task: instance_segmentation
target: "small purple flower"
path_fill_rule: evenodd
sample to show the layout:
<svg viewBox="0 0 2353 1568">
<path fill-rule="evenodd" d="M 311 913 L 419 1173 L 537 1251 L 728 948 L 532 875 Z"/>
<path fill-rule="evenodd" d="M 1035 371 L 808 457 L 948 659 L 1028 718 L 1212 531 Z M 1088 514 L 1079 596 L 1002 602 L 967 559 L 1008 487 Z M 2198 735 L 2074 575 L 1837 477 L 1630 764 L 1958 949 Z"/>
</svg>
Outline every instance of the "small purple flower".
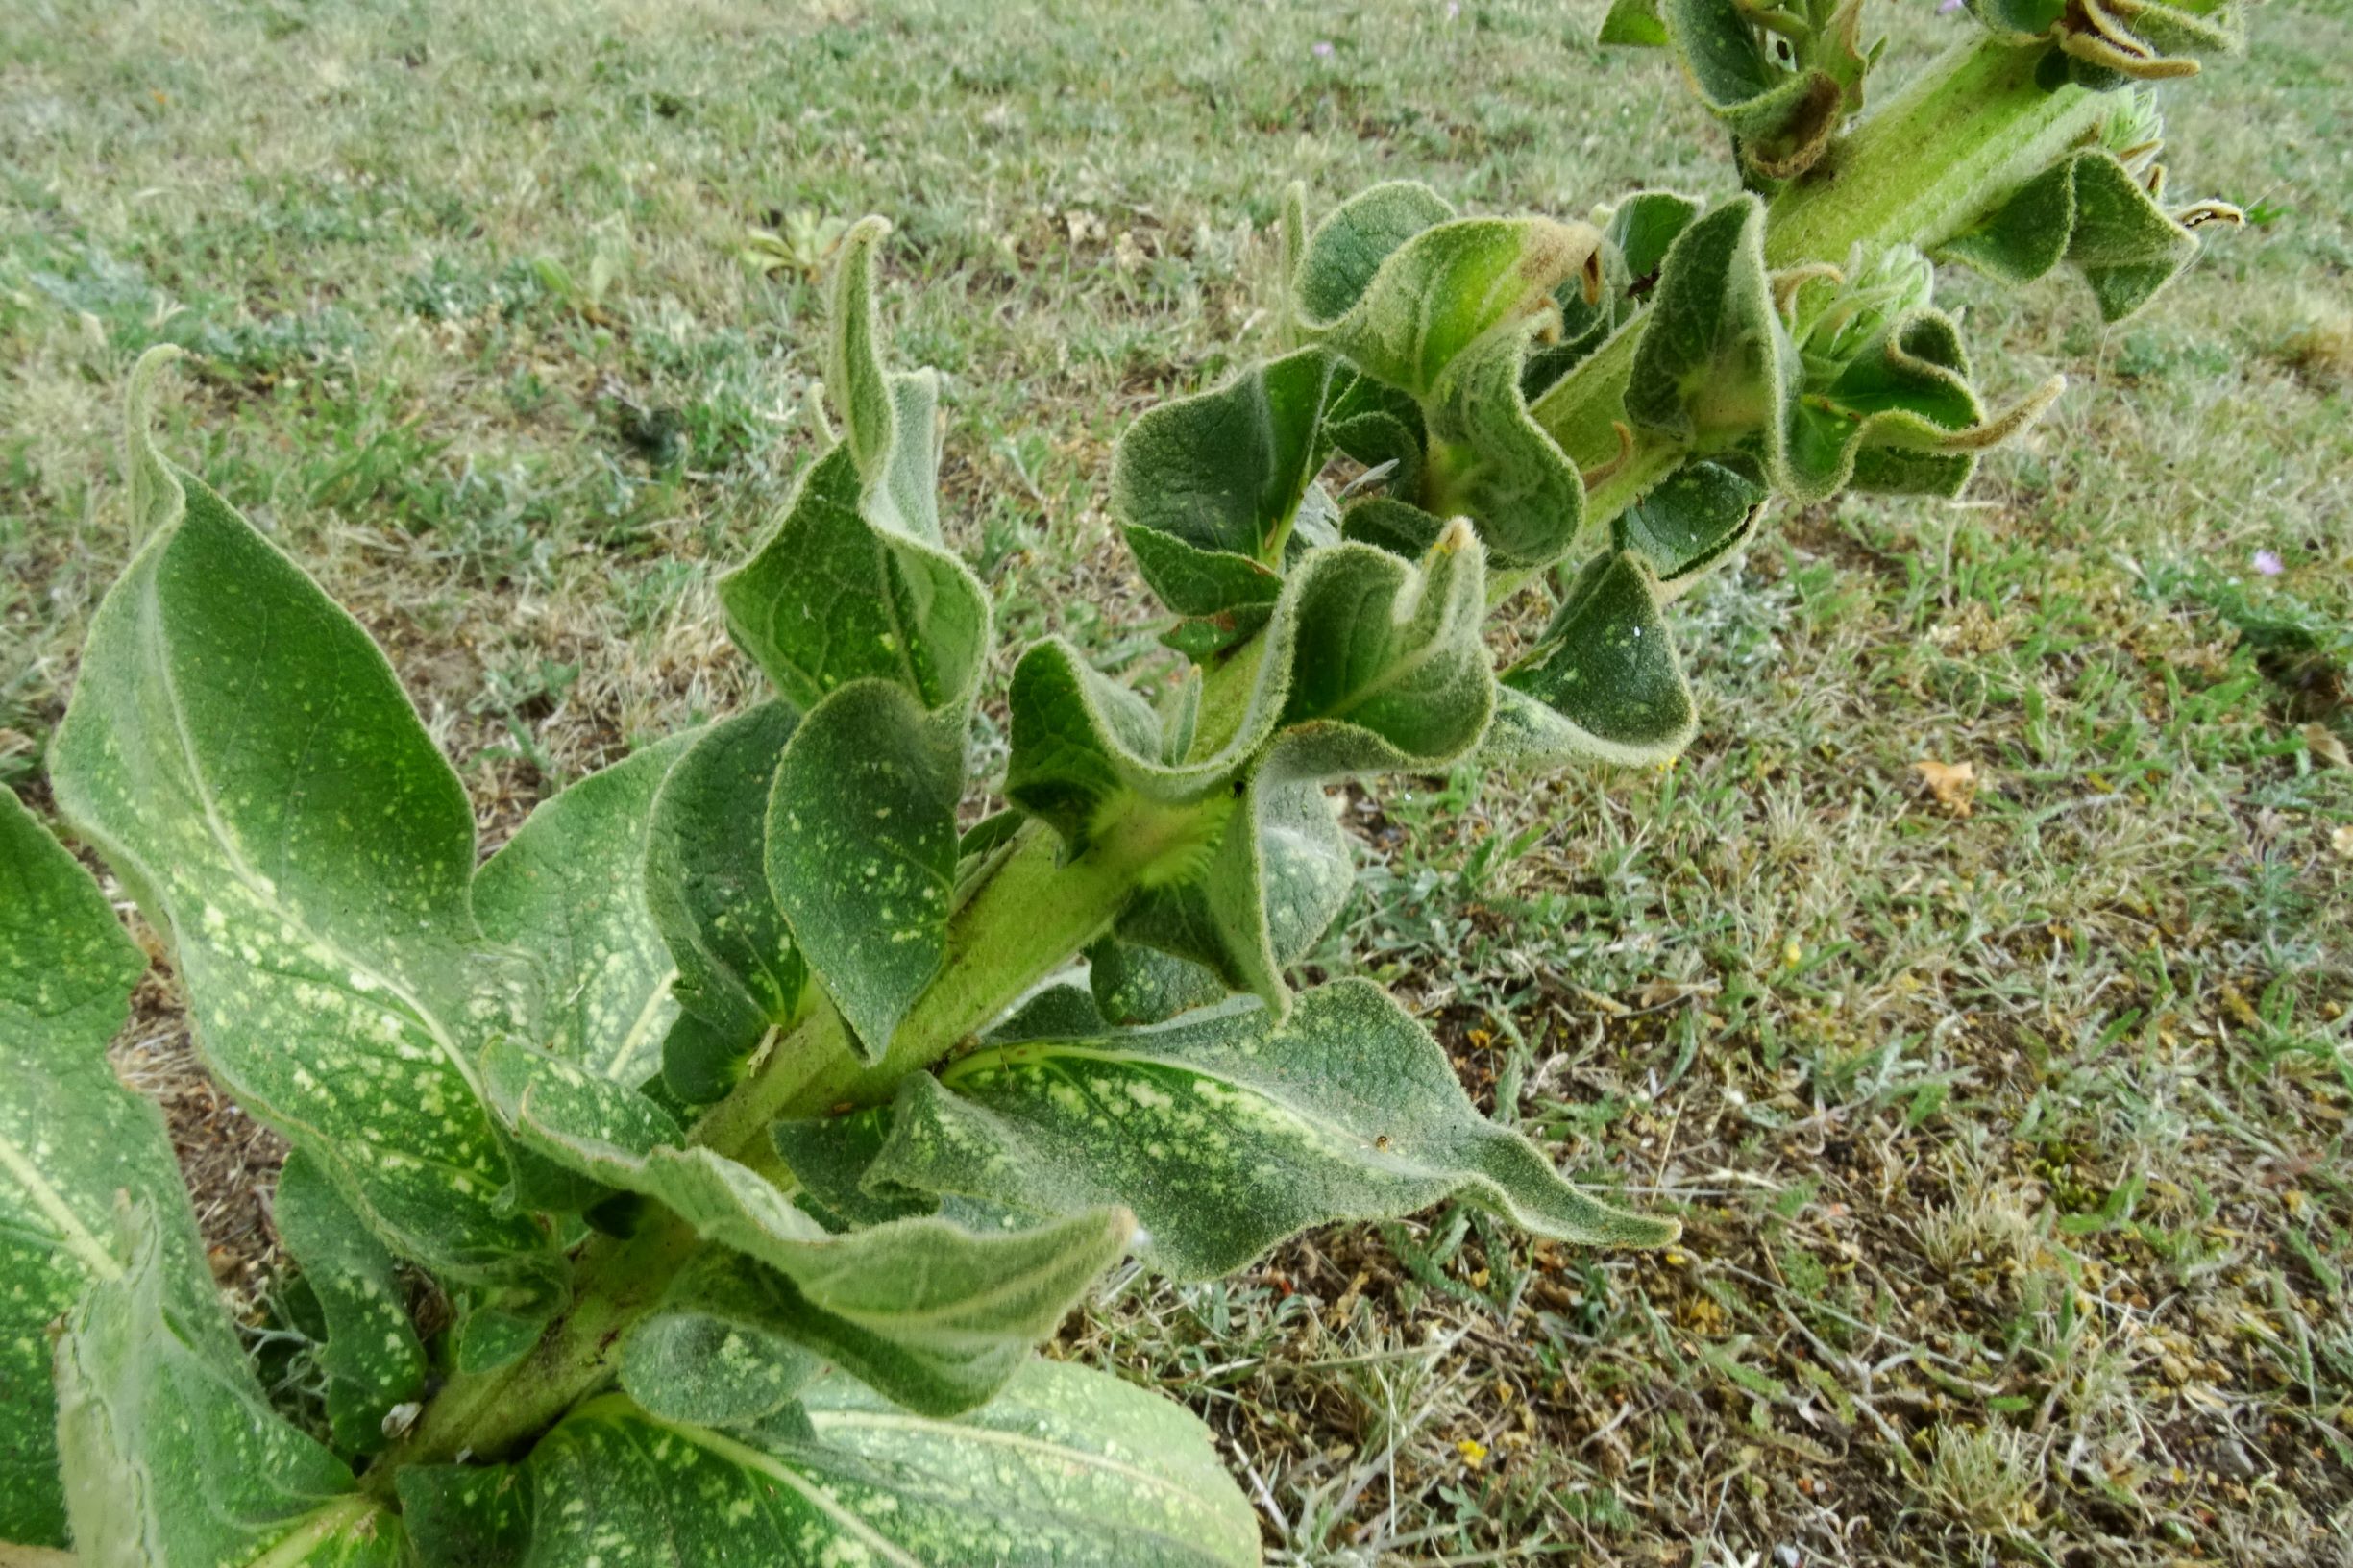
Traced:
<svg viewBox="0 0 2353 1568">
<path fill-rule="evenodd" d="M 2267 577 L 2281 576 L 2286 569 L 2282 557 L 2274 551 L 2265 549 L 2255 551 L 2252 560 L 2253 569 L 2260 575 Z"/>
<path fill-rule="evenodd" d="M 1459 0 L 1451 0 L 1446 9 L 1446 17 L 1449 22 L 1456 20 L 1459 14 L 1460 9 Z"/>
<path fill-rule="evenodd" d="M 1333 43 L 1328 40 L 1316 40 L 1311 46 L 1311 52 L 1317 59 L 1331 59 L 1335 52 Z"/>
<path fill-rule="evenodd" d="M 1963 9 L 1966 0 L 1940 0 L 1936 12 L 1941 15 L 1950 14 Z"/>
</svg>

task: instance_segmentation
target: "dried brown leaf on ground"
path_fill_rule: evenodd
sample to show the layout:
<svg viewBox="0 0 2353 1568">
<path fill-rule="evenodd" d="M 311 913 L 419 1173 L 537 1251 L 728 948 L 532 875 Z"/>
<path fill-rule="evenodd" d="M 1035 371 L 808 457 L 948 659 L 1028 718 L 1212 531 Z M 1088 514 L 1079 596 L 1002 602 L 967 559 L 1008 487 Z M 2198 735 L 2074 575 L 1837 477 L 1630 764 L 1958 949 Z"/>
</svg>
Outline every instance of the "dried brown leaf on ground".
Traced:
<svg viewBox="0 0 2353 1568">
<path fill-rule="evenodd" d="M 1971 816 L 1978 783 L 1974 765 L 1968 761 L 1950 764 L 1924 756 L 1913 764 L 1913 769 L 1927 793 L 1938 805 L 1955 817 L 1964 818 Z"/>
</svg>

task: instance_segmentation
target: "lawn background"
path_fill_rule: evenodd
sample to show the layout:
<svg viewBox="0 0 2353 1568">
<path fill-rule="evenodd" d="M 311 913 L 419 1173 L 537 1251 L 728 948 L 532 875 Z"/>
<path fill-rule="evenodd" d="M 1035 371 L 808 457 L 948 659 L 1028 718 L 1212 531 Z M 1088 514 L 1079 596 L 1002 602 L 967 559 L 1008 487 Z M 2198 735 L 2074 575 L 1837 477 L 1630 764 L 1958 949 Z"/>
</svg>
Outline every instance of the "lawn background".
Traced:
<svg viewBox="0 0 2353 1568">
<path fill-rule="evenodd" d="M 2165 92 L 2175 194 L 2236 200 L 2253 215 L 2136 321 L 2105 330 L 2068 280 L 2005 294 L 1956 271 L 1943 284 L 1997 393 L 2066 371 L 2068 397 L 1957 503 L 1851 502 L 1778 515 L 1742 565 L 1676 608 L 1703 700 L 1701 740 L 1670 772 L 1401 781 L 1351 795 L 1360 893 L 1311 968 L 1384 979 L 1437 1028 L 1479 1097 L 1592 1179 L 1687 1218 L 1685 1245 L 1656 1257 L 1596 1257 L 1525 1242 L 1466 1213 L 1306 1237 L 1228 1283 L 1180 1290 L 1123 1276 L 1057 1347 L 1170 1389 L 1216 1426 L 1282 1562 L 2353 1562 L 2353 772 L 2347 769 L 2353 485 L 2353 14 L 2341 0 L 2260 6 L 2250 56 Z M 841 219 L 891 217 L 882 302 L 898 359 L 945 373 L 947 527 L 997 596 L 1001 660 L 1050 628 L 1142 676 L 1159 629 L 1100 506 L 1110 446 L 1134 413 L 1271 349 L 1277 199 L 1301 179 L 1315 211 L 1375 179 L 1421 178 L 1468 209 L 1577 214 L 1643 184 L 1728 191 L 1723 141 L 1658 56 L 1591 47 L 1598 5 L 1429 0 L 1377 6 L 514 0 L 490 8 L 346 0 L 13 1 L 0 30 L 0 774 L 45 809 L 39 768 L 91 609 L 127 554 L 115 432 L 127 367 L 155 341 L 194 350 L 162 414 L 164 447 L 243 507 L 380 637 L 499 840 L 553 789 L 748 694 L 709 592 L 810 456 L 821 250 Z M 151 980 L 117 1062 L 169 1108 L 225 1281 L 264 1310 L 276 1262 L 265 1216 L 274 1148 L 202 1080 L 167 985 Z M 1872 0 L 1896 78 L 1973 25 L 1919 0 Z M 1001 707 L 982 718 L 984 767 L 1002 761 Z M 1929 790 L 1922 759 L 1974 773 Z"/>
</svg>

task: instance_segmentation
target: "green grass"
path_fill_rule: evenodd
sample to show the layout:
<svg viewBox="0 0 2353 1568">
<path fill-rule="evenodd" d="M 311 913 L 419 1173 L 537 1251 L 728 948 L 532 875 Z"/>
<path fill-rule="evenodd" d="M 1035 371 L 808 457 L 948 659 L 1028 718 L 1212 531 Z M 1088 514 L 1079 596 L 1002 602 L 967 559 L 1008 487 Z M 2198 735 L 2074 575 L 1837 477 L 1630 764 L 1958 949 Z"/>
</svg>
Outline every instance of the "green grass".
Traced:
<svg viewBox="0 0 2353 1568">
<path fill-rule="evenodd" d="M 2328 736 L 2351 743 L 2353 17 L 2329 0 L 2260 8 L 2251 57 L 2168 93 L 2175 191 L 2235 199 L 2256 213 L 2139 321 L 2105 331 L 2064 281 L 2004 297 L 1966 275 L 1946 281 L 1997 391 L 2069 373 L 2060 409 L 1956 504 L 1850 502 L 1780 517 L 1743 565 L 1677 608 L 1705 698 L 1701 742 L 1667 773 L 1399 782 L 1356 796 L 1362 891 L 1318 967 L 1379 976 L 1426 1012 L 1481 1096 L 1581 1169 L 1688 1219 L 1685 1246 L 1660 1257 L 1588 1257 L 1526 1243 L 1465 1213 L 1310 1237 L 1220 1286 L 1115 1285 L 1067 1345 L 1182 1395 L 1222 1432 L 1283 1562 L 1895 1562 L 2353 1561 L 2353 772 L 2329 765 Z M 88 614 L 126 552 L 113 422 L 132 357 L 163 339 L 195 350 L 165 440 L 296 554 L 380 637 L 500 835 L 547 792 L 747 693 L 708 589 L 811 453 L 816 251 L 824 220 L 890 215 L 885 303 L 899 356 L 947 373 L 949 528 L 998 595 L 1005 651 L 1052 627 L 1142 674 L 1158 629 L 1100 508 L 1109 446 L 1134 412 L 1269 347 L 1276 195 L 1297 177 L 1319 208 L 1375 178 L 1422 177 L 1468 208 L 1579 212 L 1641 182 L 1723 192 L 1729 159 L 1660 59 L 1588 47 L 1599 6 L 1488 0 L 1352 8 L 514 0 L 491 9 L 376 0 L 246 0 L 205 7 L 27 0 L 0 24 L 0 779 L 33 789 Z M 268 1157 L 190 1083 L 173 1002 L 156 990 L 134 1027 L 126 1067 L 166 1088 L 216 1240 L 268 1269 L 245 1168 Z M 1900 68 L 1965 23 L 1908 0 L 1875 8 Z M 1974 767 L 1968 815 L 1921 787 L 1921 758 Z"/>
</svg>

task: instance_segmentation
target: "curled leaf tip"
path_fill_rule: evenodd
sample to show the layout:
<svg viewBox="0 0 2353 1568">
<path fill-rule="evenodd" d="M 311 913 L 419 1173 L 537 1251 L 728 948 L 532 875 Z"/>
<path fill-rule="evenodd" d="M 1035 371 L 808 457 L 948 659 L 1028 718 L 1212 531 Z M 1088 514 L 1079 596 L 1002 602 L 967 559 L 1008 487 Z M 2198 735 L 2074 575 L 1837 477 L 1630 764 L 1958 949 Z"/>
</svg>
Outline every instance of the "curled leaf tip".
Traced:
<svg viewBox="0 0 2353 1568">
<path fill-rule="evenodd" d="M 181 346 L 166 343 L 154 345 L 143 353 L 132 371 L 125 404 L 125 460 L 130 492 L 131 530 L 135 547 L 177 519 L 184 506 L 184 495 L 178 480 L 157 448 L 153 436 L 155 388 L 165 365 L 187 353 Z"/>
<path fill-rule="evenodd" d="M 1612 456 L 1594 466 L 1581 470 L 1581 481 L 1588 493 L 1619 473 L 1632 457 L 1635 445 L 1633 431 L 1624 420 L 1612 420 L 1612 427 L 1618 448 Z"/>
<path fill-rule="evenodd" d="M 2218 200 L 2208 199 L 2191 205 L 2172 214 L 2173 221 L 2185 230 L 2194 230 L 2208 224 L 2218 224 L 2228 227 L 2243 227 L 2246 221 L 2243 210 L 2232 204 Z"/>
</svg>

